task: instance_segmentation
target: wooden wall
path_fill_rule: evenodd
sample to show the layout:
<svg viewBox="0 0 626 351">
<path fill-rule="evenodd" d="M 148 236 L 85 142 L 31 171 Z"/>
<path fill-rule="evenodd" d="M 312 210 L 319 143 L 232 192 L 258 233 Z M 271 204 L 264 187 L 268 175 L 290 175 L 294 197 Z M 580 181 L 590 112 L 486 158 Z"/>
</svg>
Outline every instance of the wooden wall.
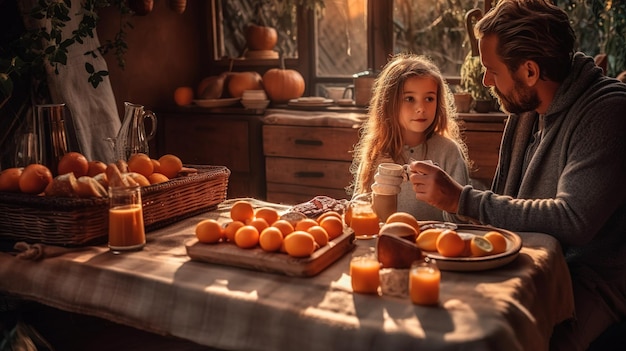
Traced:
<svg viewBox="0 0 626 351">
<path fill-rule="evenodd" d="M 128 101 L 143 105 L 149 109 L 157 110 L 161 108 L 174 105 L 173 92 L 176 87 L 186 85 L 194 87 L 211 69 L 207 66 L 210 56 L 207 37 L 210 24 L 207 13 L 209 1 L 192 0 L 188 1 L 186 11 L 181 15 L 168 8 L 168 0 L 155 0 L 153 11 L 144 16 L 134 16 L 129 19 L 134 28 L 129 29 L 126 40 L 129 48 L 125 56 L 126 66 L 124 70 L 120 69 L 112 52 L 105 56 L 110 74 L 110 78 L 120 117 L 123 118 L 123 102 Z M 113 8 L 108 8 L 100 12 L 101 19 L 98 25 L 98 35 L 101 43 L 113 39 L 119 29 L 120 19 L 119 11 Z"/>
</svg>

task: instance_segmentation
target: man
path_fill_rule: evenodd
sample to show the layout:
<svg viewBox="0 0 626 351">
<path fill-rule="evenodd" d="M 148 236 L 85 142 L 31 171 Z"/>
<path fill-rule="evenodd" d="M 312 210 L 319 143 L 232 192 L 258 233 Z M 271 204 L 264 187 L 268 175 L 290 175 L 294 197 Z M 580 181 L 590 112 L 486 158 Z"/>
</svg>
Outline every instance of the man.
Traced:
<svg viewBox="0 0 626 351">
<path fill-rule="evenodd" d="M 498 98 L 503 110 L 511 114 L 506 125 L 501 145 L 500 158 L 491 191 L 482 191 L 458 184 L 437 167 L 421 162 L 411 163 L 411 180 L 418 199 L 468 220 L 516 231 L 535 231 L 549 234 L 560 240 L 571 272 L 575 303 L 575 318 L 556 327 L 551 342 L 553 349 L 583 350 L 609 326 L 625 319 L 626 313 L 626 144 L 626 85 L 603 75 L 601 69 L 595 66 L 593 58 L 574 52 L 575 37 L 566 14 L 547 0 L 502 0 L 476 24 L 481 62 L 485 69 L 484 83 Z"/>
</svg>

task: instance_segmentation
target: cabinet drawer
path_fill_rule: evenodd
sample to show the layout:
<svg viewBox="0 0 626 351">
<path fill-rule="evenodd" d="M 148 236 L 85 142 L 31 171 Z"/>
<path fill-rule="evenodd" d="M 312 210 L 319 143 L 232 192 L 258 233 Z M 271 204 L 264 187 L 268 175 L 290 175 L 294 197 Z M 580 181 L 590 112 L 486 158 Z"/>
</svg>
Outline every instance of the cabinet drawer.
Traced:
<svg viewBox="0 0 626 351">
<path fill-rule="evenodd" d="M 341 161 L 315 160 L 297 159 L 274 157 L 266 157 L 266 178 L 267 182 L 289 184 L 295 184 L 307 186 L 315 186 L 329 188 L 342 189 L 349 185 L 352 179 L 349 169 L 351 162 Z"/>
<path fill-rule="evenodd" d="M 263 136 L 264 154 L 267 156 L 276 156 L 318 159 L 352 161 L 352 151 L 358 140 L 358 129 L 349 128 L 325 127 L 304 127 L 272 125 L 265 125 L 263 128 Z"/>
<path fill-rule="evenodd" d="M 479 132 L 465 131 L 464 134 L 465 140 L 468 147 L 469 157 L 474 163 L 474 170 L 471 175 L 473 178 L 484 179 L 491 181 L 494 175 L 497 164 L 502 133 L 498 132 Z"/>
<path fill-rule="evenodd" d="M 171 118 L 165 121 L 164 128 L 164 146 L 165 152 L 178 155 L 185 163 L 196 164 L 225 165 L 233 172 L 250 172 L 250 149 L 248 127 L 248 123 L 244 121 L 230 121 L 212 120 L 205 118 L 186 118 L 182 121 Z"/>
</svg>

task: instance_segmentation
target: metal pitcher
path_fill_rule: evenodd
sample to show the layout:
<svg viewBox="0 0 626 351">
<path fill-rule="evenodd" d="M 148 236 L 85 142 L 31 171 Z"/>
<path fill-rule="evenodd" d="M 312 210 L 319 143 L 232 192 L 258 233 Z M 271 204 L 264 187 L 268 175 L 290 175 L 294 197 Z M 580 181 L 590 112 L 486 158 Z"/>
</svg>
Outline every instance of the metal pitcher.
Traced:
<svg viewBox="0 0 626 351">
<path fill-rule="evenodd" d="M 132 154 L 139 153 L 149 154 L 149 146 L 148 141 L 153 138 L 156 132 L 157 122 L 156 116 L 151 110 L 145 110 L 143 105 L 134 104 L 129 102 L 125 102 L 125 113 L 122 125 L 116 137 L 113 141 L 114 149 L 114 154 L 117 160 L 122 160 L 127 161 Z M 144 121 L 146 118 L 150 119 L 150 131 L 147 135 L 144 125 Z"/>
<path fill-rule="evenodd" d="M 38 143 L 37 147 L 38 151 L 37 153 L 38 163 L 42 164 L 49 168 L 53 175 L 57 175 L 57 166 L 60 160 L 69 150 L 69 146 L 67 134 L 67 130 L 66 111 L 65 104 L 46 104 L 42 105 L 36 105 L 36 109 L 37 117 L 35 121 L 36 125 L 36 131 Z"/>
</svg>

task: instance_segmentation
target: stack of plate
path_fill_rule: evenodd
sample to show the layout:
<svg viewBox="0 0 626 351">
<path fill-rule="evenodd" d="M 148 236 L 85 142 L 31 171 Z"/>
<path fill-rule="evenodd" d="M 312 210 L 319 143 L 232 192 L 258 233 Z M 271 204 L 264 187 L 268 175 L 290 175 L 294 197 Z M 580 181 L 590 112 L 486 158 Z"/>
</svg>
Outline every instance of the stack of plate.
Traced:
<svg viewBox="0 0 626 351">
<path fill-rule="evenodd" d="M 264 90 L 244 90 L 242 97 L 241 104 L 247 109 L 264 109 L 268 106 L 270 102 L 267 98 L 267 96 Z"/>
</svg>

